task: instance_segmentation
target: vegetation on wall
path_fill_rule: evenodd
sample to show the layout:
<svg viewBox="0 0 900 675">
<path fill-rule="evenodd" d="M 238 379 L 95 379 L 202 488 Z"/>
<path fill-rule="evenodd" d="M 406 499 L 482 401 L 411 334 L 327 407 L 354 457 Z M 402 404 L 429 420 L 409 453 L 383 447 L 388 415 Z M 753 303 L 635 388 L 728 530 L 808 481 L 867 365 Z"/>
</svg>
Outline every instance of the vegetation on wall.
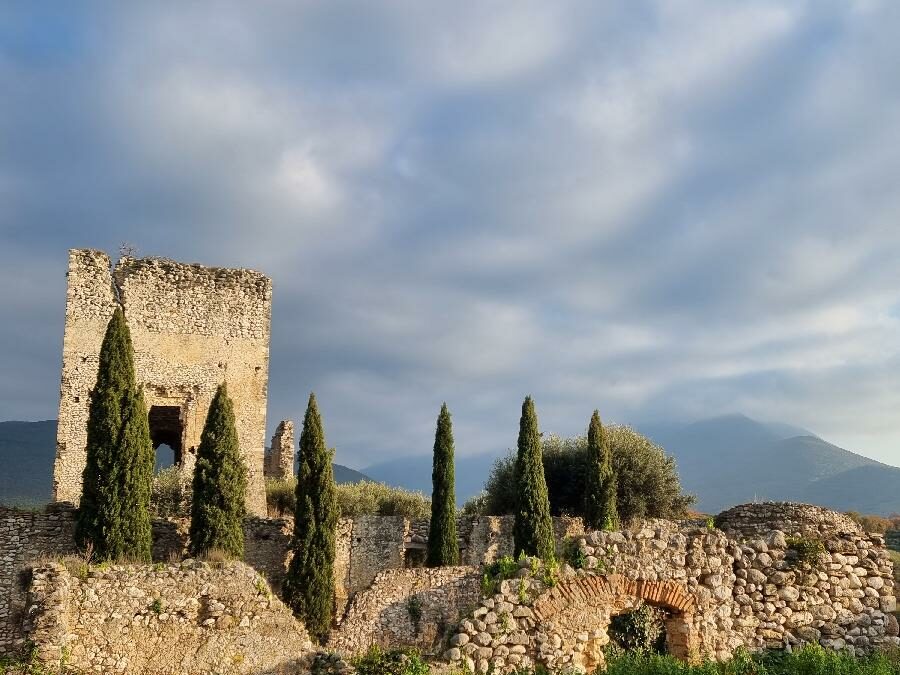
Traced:
<svg viewBox="0 0 900 675">
<path fill-rule="evenodd" d="M 620 519 L 625 522 L 638 518 L 684 518 L 695 497 L 683 493 L 673 459 L 665 454 L 663 449 L 628 426 L 606 425 L 604 431 L 611 454 L 612 466 L 617 486 L 617 507 Z M 566 515 L 583 516 L 587 458 L 587 439 L 583 436 L 567 439 L 550 435 L 542 440 L 542 456 L 552 515 Z M 516 499 L 514 477 L 515 457 L 510 454 L 496 462 L 487 481 L 483 510 L 484 515 L 500 515 L 513 513 Z"/>
<path fill-rule="evenodd" d="M 584 520 L 587 526 L 596 529 L 616 529 L 619 524 L 617 505 L 616 480 L 612 465 L 611 455 L 604 430 L 600 421 L 599 412 L 595 410 L 590 421 L 587 436 L 586 461 L 587 465 L 585 493 Z"/>
<path fill-rule="evenodd" d="M 451 418 L 445 402 L 441 408 L 437 422 L 433 452 L 432 492 L 430 525 L 426 563 L 430 567 L 434 567 L 459 564 L 460 555 L 457 537 L 454 478 L 454 445 Z"/>
<path fill-rule="evenodd" d="M 153 516 L 162 518 L 177 517 L 183 515 L 189 496 L 186 484 L 180 467 L 174 465 L 159 470 L 153 478 L 151 498 L 151 512 Z"/>
<path fill-rule="evenodd" d="M 299 463 L 295 496 L 293 556 L 282 588 L 285 600 L 297 616 L 302 619 L 312 637 L 321 643 L 325 641 L 331 627 L 334 605 L 334 587 L 335 531 L 338 515 L 335 497 L 335 487 L 331 462 L 332 454 L 326 446 L 323 426 L 315 396 L 310 394 L 299 444 Z"/>
<path fill-rule="evenodd" d="M 76 527 L 76 541 L 83 550 L 91 549 L 97 561 L 124 559 L 150 562 L 151 556 L 151 539 L 150 502 L 154 460 L 146 408 L 142 391 L 136 386 L 132 341 L 122 308 L 117 308 L 109 322 L 100 350 L 98 376 L 91 396 L 87 429 L 86 462 L 83 474 L 83 489 Z"/>
<path fill-rule="evenodd" d="M 335 496 L 339 516 L 350 518 L 365 515 L 401 516 L 411 519 L 425 519 L 429 517 L 431 509 L 430 500 L 420 492 L 406 490 L 371 481 L 361 481 L 353 484 L 336 485 Z M 270 516 L 277 517 L 293 514 L 296 501 L 296 477 L 286 479 L 270 479 L 266 481 L 267 506 Z"/>
<path fill-rule="evenodd" d="M 241 454 L 235 423 L 233 404 L 227 393 L 227 386 L 223 383 L 218 387 L 210 405 L 197 454 L 192 486 L 192 495 L 190 537 L 190 550 L 193 555 L 204 555 L 213 550 L 221 551 L 226 557 L 243 558 L 244 538 L 243 521 L 245 517 L 246 470 Z"/>
<path fill-rule="evenodd" d="M 547 486 L 545 480 L 540 436 L 537 417 L 533 401 L 530 396 L 523 401 L 518 442 L 518 448 L 512 484 L 514 491 L 514 520 L 513 535 L 515 556 L 525 553 L 549 561 L 555 558 L 555 548 Z"/>
</svg>

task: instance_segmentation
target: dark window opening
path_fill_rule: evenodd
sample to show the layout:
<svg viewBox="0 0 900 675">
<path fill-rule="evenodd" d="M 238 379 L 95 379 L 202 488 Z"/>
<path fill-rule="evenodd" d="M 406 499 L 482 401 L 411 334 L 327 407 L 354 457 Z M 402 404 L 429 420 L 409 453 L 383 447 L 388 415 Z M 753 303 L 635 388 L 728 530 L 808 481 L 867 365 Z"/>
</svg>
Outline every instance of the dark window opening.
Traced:
<svg viewBox="0 0 900 675">
<path fill-rule="evenodd" d="M 173 465 L 180 465 L 182 461 L 183 426 L 181 419 L 181 408 L 177 406 L 152 406 L 149 412 L 149 420 L 150 434 L 153 447 L 156 452 L 156 466 L 157 470 Z"/>
</svg>

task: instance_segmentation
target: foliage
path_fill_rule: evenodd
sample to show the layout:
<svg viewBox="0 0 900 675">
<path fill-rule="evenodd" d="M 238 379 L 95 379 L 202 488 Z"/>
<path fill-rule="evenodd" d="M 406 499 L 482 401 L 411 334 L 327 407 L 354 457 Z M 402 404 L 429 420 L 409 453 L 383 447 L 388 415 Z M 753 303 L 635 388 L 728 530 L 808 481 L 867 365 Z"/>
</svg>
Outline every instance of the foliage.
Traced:
<svg viewBox="0 0 900 675">
<path fill-rule="evenodd" d="M 590 421 L 587 436 L 586 459 L 586 476 L 584 517 L 587 526 L 596 529 L 612 530 L 620 527 L 616 501 L 617 497 L 616 478 L 612 466 L 611 454 L 604 430 L 599 417 L 599 412 L 595 410 Z"/>
<path fill-rule="evenodd" d="M 246 470 L 241 454 L 235 423 L 233 404 L 227 392 L 227 386 L 223 383 L 218 388 L 211 402 L 198 449 L 194 473 L 189 548 L 193 555 L 202 555 L 213 549 L 219 549 L 226 555 L 238 559 L 243 557 L 244 547 L 243 522 L 246 514 L 245 499 L 247 481 Z"/>
<path fill-rule="evenodd" d="M 587 568 L 587 560 L 584 552 L 578 544 L 578 541 L 572 538 L 567 538 L 564 545 L 564 560 L 575 570 Z"/>
<path fill-rule="evenodd" d="M 664 610 L 642 602 L 638 607 L 631 611 L 614 616 L 610 622 L 608 633 L 612 643 L 627 651 L 665 653 L 666 634 L 664 622 L 667 616 Z"/>
<path fill-rule="evenodd" d="M 430 671 L 428 664 L 422 659 L 418 651 L 406 649 L 384 650 L 376 645 L 372 645 L 365 654 L 353 659 L 352 664 L 355 668 L 358 675 L 428 675 Z"/>
<path fill-rule="evenodd" d="M 846 514 L 858 524 L 867 532 L 874 533 L 884 533 L 892 529 L 897 529 L 899 524 L 896 517 L 886 518 L 882 516 L 869 514 L 861 514 L 855 511 L 848 511 Z"/>
<path fill-rule="evenodd" d="M 799 563 L 814 565 L 818 562 L 820 558 L 825 552 L 825 548 L 823 542 L 817 538 L 795 537 L 789 537 L 787 540 L 788 550 L 794 552 Z"/>
<path fill-rule="evenodd" d="M 555 557 L 555 542 L 550 513 L 550 509 L 542 459 L 540 435 L 535 407 L 532 399 L 529 395 L 523 402 L 518 441 L 518 449 L 514 469 L 514 488 L 515 492 L 513 537 L 515 554 L 522 552 L 528 555 L 535 555 L 548 561 Z"/>
<path fill-rule="evenodd" d="M 321 643 L 327 638 L 332 623 L 334 595 L 335 530 L 338 518 L 332 464 L 332 454 L 326 446 L 323 426 L 315 396 L 310 394 L 299 444 L 299 461 L 294 518 L 293 556 L 283 586 L 284 599 L 297 616 L 303 620 L 311 636 Z"/>
<path fill-rule="evenodd" d="M 151 540 L 150 501 L 153 475 L 154 457 L 143 394 L 136 385 L 133 350 L 130 334 L 122 309 L 118 306 L 109 322 L 100 350 L 97 381 L 91 395 L 87 428 L 86 463 L 83 474 L 83 488 L 76 527 L 76 542 L 83 548 L 90 544 L 98 560 L 130 559 L 149 562 L 151 558 Z"/>
<path fill-rule="evenodd" d="M 420 492 L 406 490 L 371 481 L 362 481 L 352 484 L 335 485 L 335 497 L 340 516 L 349 518 L 365 515 L 386 515 L 401 516 L 411 519 L 424 519 L 429 517 L 431 507 L 430 500 Z M 286 479 L 270 479 L 266 481 L 267 504 L 270 515 L 279 516 L 293 512 L 296 504 L 296 477 Z"/>
<path fill-rule="evenodd" d="M 411 621 L 417 632 L 419 631 L 422 618 L 422 604 L 420 599 L 416 596 L 410 596 L 407 601 L 406 608 Z"/>
<path fill-rule="evenodd" d="M 844 651 L 838 652 L 828 651 L 817 645 L 807 645 L 791 653 L 779 652 L 767 652 L 751 655 L 745 651 L 739 651 L 729 662 L 706 662 L 690 665 L 671 656 L 649 652 L 618 652 L 607 655 L 607 675 L 900 675 L 900 659 L 897 652 L 877 652 L 864 657 L 856 657 Z"/>
<path fill-rule="evenodd" d="M 182 472 L 178 466 L 171 466 L 163 469 L 156 473 L 153 479 L 151 497 L 151 512 L 153 516 L 161 518 L 176 517 L 182 515 L 188 501 L 188 494 Z"/>
<path fill-rule="evenodd" d="M 461 515 L 468 517 L 475 517 L 483 515 L 486 513 L 488 498 L 487 492 L 483 491 L 472 497 L 465 502 L 460 510 Z"/>
<path fill-rule="evenodd" d="M 617 506 L 620 519 L 625 522 L 638 518 L 664 518 L 675 519 L 684 517 L 689 506 L 696 500 L 694 496 L 683 494 L 673 458 L 667 457 L 662 448 L 629 427 L 606 424 L 604 431 L 612 456 L 612 465 L 617 481 Z M 583 436 L 567 439 L 551 435 L 542 440 L 542 456 L 552 515 L 583 515 L 587 453 L 587 439 Z M 487 503 L 485 515 L 501 515 L 513 513 L 515 502 L 514 466 L 516 458 L 510 454 L 496 462 L 486 483 Z"/>
<path fill-rule="evenodd" d="M 444 402 L 441 408 L 437 422 L 433 452 L 432 492 L 430 525 L 426 563 L 430 567 L 435 567 L 459 564 L 460 555 L 457 537 L 455 505 L 454 444 L 449 410 Z"/>
<path fill-rule="evenodd" d="M 506 555 L 496 560 L 492 563 L 484 565 L 482 572 L 481 590 L 484 597 L 489 597 L 495 594 L 500 581 L 514 577 L 520 568 L 518 562 L 510 556 Z"/>
</svg>

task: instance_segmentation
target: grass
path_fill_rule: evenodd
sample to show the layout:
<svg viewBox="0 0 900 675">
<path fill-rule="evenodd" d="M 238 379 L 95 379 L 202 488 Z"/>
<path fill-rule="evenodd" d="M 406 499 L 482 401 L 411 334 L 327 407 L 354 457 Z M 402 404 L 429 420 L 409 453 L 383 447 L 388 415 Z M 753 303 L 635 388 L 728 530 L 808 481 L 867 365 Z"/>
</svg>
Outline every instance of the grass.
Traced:
<svg viewBox="0 0 900 675">
<path fill-rule="evenodd" d="M 610 659 L 606 675 L 900 675 L 900 652 L 882 652 L 863 657 L 855 657 L 845 652 L 832 652 L 815 645 L 809 645 L 790 654 L 779 652 L 770 652 L 752 656 L 746 652 L 739 652 L 732 660 L 721 663 L 707 662 L 694 665 L 687 664 L 667 655 L 628 653 Z"/>
</svg>

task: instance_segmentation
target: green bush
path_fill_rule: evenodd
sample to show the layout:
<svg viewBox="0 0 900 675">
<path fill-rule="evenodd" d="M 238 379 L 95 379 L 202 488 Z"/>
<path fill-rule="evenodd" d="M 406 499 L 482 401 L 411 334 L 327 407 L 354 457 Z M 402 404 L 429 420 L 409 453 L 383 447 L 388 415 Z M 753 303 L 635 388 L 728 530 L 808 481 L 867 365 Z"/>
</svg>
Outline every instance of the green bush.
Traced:
<svg viewBox="0 0 900 675">
<path fill-rule="evenodd" d="M 420 492 L 410 491 L 370 481 L 362 481 L 354 484 L 336 485 L 336 500 L 341 517 L 354 517 L 364 515 L 382 515 L 401 516 L 411 519 L 426 519 L 430 517 L 431 509 L 431 501 Z M 266 481 L 267 504 L 270 515 L 281 516 L 294 512 L 296 478 L 282 480 L 270 479 Z"/>
<path fill-rule="evenodd" d="M 635 610 L 614 616 L 610 622 L 608 632 L 611 642 L 626 651 L 630 651 L 664 653 L 666 640 L 665 621 L 667 616 L 664 610 L 642 602 Z"/>
<path fill-rule="evenodd" d="M 788 550 L 794 552 L 797 562 L 810 565 L 815 565 L 826 551 L 822 541 L 814 538 L 796 537 L 789 537 L 787 540 Z"/>
<path fill-rule="evenodd" d="M 392 650 L 384 650 L 373 644 L 364 655 L 353 659 L 352 664 L 355 668 L 358 675 L 428 675 L 430 671 L 428 664 L 423 661 L 418 651 L 402 649 Z"/>
<path fill-rule="evenodd" d="M 620 519 L 624 522 L 637 518 L 680 518 L 686 516 L 688 507 L 695 502 L 696 497 L 683 493 L 673 458 L 667 456 L 662 448 L 629 427 L 617 425 L 606 425 L 604 431 L 612 456 L 612 465 L 617 484 L 617 505 Z M 587 468 L 587 440 L 585 436 L 566 439 L 553 435 L 542 438 L 542 457 L 552 516 L 583 515 Z M 485 486 L 485 515 L 502 515 L 512 513 L 516 503 L 516 487 L 514 479 L 515 456 L 511 453 L 496 461 Z"/>
<path fill-rule="evenodd" d="M 165 518 L 183 516 L 186 512 L 188 491 L 179 466 L 172 466 L 161 470 L 154 475 L 151 497 L 151 513 L 156 517 Z"/>
</svg>

